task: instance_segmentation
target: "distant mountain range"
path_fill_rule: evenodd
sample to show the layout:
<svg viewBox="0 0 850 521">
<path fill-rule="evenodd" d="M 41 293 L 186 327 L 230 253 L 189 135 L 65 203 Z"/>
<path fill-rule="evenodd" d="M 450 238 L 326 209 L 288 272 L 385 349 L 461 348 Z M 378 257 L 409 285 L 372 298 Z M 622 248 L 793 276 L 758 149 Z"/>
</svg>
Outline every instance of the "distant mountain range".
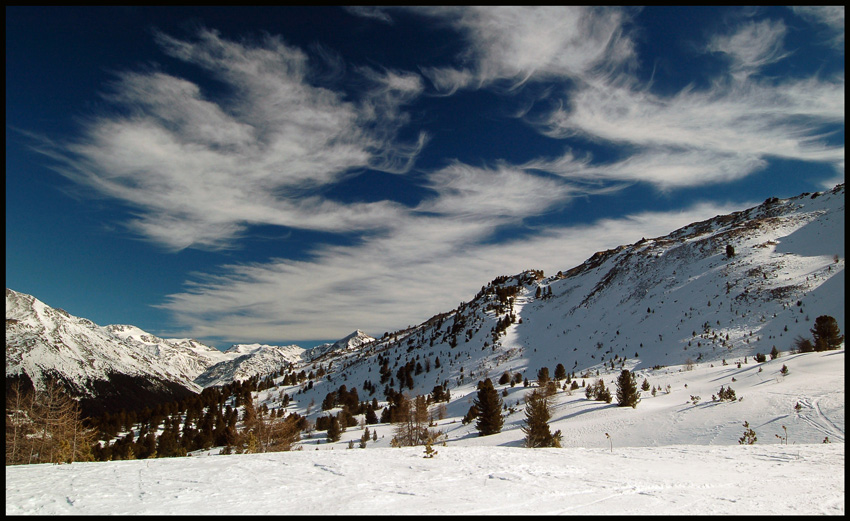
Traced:
<svg viewBox="0 0 850 521">
<path fill-rule="evenodd" d="M 436 383 L 451 387 L 508 370 L 534 376 L 538 369 L 561 363 L 571 372 L 681 364 L 687 361 L 716 361 L 770 352 L 773 345 L 788 351 L 796 336 L 808 337 L 816 316 L 832 315 L 844 331 L 844 184 L 832 190 L 785 199 L 770 198 L 757 207 L 691 224 L 662 237 L 647 239 L 595 254 L 582 264 L 549 276 L 535 270 L 499 278 L 486 285 L 472 300 L 414 327 L 374 339 L 359 330 L 337 342 L 305 350 L 297 346 L 236 345 L 224 353 L 191 339 L 161 339 L 132 326 L 101 326 L 46 305 L 31 296 L 6 289 L 6 379 L 24 375 L 37 383 L 48 374 L 59 377 L 85 399 L 103 398 L 105 382 L 129 378 L 157 389 L 179 388 L 189 392 L 254 376 L 273 374 L 282 367 L 324 366 L 328 381 L 341 379 L 362 389 L 367 380 L 373 384 L 389 369 L 395 377 L 399 365 L 424 366 L 406 390 L 413 394 L 429 393 Z M 305 400 L 321 401 L 329 386 L 301 387 Z"/>
<path fill-rule="evenodd" d="M 6 386 L 21 378 L 39 385 L 48 377 L 57 379 L 91 411 L 146 405 L 188 396 L 207 387 L 274 373 L 282 367 L 297 363 L 308 353 L 307 360 L 326 354 L 335 349 L 349 349 L 364 342 L 369 337 L 359 331 L 336 343 L 323 345 L 308 351 L 296 345 L 282 347 L 256 344 L 237 344 L 224 352 L 193 339 L 163 339 L 132 325 L 115 325 L 99 326 L 88 319 L 76 317 L 59 308 L 52 308 L 34 297 L 6 288 Z"/>
</svg>

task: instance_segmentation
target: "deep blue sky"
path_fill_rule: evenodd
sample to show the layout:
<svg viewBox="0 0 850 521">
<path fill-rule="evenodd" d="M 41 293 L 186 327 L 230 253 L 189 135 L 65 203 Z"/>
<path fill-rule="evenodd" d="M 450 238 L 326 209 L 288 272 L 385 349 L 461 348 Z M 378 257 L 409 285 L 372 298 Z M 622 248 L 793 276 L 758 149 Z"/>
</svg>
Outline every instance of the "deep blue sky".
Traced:
<svg viewBox="0 0 850 521">
<path fill-rule="evenodd" d="M 826 189 L 844 181 L 844 8 L 835 8 L 387 8 L 6 8 L 6 286 L 101 324 L 128 323 L 165 337 L 194 337 L 224 349 L 235 342 L 298 343 L 304 347 L 342 337 L 358 327 L 375 337 L 455 307 L 494 277 L 533 268 L 551 273 L 571 268 L 598 250 L 665 234 L 685 224 L 760 203 L 763 199 Z"/>
</svg>

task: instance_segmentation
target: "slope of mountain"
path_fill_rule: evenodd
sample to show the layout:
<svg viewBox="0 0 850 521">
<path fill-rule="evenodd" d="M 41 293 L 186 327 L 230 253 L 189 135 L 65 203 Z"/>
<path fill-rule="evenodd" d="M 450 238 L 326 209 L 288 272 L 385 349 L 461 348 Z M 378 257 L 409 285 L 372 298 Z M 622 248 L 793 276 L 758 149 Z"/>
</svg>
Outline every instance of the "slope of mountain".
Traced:
<svg viewBox="0 0 850 521">
<path fill-rule="evenodd" d="M 450 390 L 449 416 L 464 416 L 476 383 L 489 376 L 495 383 L 506 371 L 535 383 L 539 369 L 547 367 L 551 376 L 559 363 L 575 378 L 604 378 L 609 383 L 624 368 L 643 374 L 670 366 L 732 365 L 773 349 L 790 352 L 797 337 L 810 338 L 815 319 L 823 314 L 834 317 L 844 332 L 844 184 L 832 190 L 780 200 L 772 198 L 757 207 L 686 226 L 667 235 L 597 253 L 581 265 L 546 278 L 539 270 L 498 278 L 486 286 L 470 301 L 414 327 L 385 336 L 350 353 L 340 352 L 330 367 L 325 360 L 315 359 L 328 375 L 309 386 L 283 386 L 261 396 L 272 409 L 279 391 L 298 396 L 289 408 L 302 415 L 342 384 L 360 391 L 360 400 L 383 399 L 389 387 L 412 396 L 430 394 L 437 385 Z M 309 418 L 336 412 L 313 410 Z M 521 400 L 516 401 L 514 414 L 522 415 Z"/>
<path fill-rule="evenodd" d="M 259 344 L 236 344 L 223 353 L 226 359 L 208 368 L 194 379 L 195 383 L 203 387 L 223 385 L 239 380 L 245 380 L 255 376 L 265 376 L 277 372 L 282 368 L 301 361 L 304 349 L 296 345 L 282 346 L 275 346 Z"/>
</svg>

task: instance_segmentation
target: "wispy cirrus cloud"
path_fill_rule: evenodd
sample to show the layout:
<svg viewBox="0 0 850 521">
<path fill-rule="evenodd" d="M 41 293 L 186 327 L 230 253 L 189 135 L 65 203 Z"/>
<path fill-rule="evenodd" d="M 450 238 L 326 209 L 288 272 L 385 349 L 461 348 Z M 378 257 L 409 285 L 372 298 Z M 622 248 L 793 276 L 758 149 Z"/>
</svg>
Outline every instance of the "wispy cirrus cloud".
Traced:
<svg viewBox="0 0 850 521">
<path fill-rule="evenodd" d="M 186 291 L 168 296 L 162 307 L 172 312 L 184 328 L 179 334 L 202 338 L 217 337 L 234 342 L 252 338 L 273 342 L 283 338 L 324 339 L 341 337 L 359 328 L 378 336 L 384 331 L 416 324 L 455 307 L 459 301 L 471 298 L 483 284 L 495 277 L 528 269 L 543 269 L 550 274 L 579 264 L 598 251 L 634 242 L 636 238 L 662 236 L 681 226 L 740 209 L 740 205 L 698 204 L 683 210 L 671 212 L 641 212 L 614 219 L 604 219 L 588 225 L 551 227 L 537 233 L 494 244 L 479 241 L 487 226 L 471 219 L 456 221 L 433 216 L 421 216 L 399 222 L 393 233 L 374 238 L 358 246 L 319 248 L 310 262 L 275 259 L 270 262 L 224 266 L 224 274 L 204 277 L 188 286 Z"/>
<path fill-rule="evenodd" d="M 633 156 L 613 164 L 597 164 L 578 169 L 572 160 L 566 172 L 554 161 L 538 161 L 539 167 L 575 180 L 648 182 L 662 189 L 737 180 L 763 168 L 771 156 L 834 165 L 838 182 L 843 176 L 844 145 L 829 144 L 828 137 L 844 120 L 844 77 L 811 77 L 761 80 L 758 75 L 767 66 L 781 61 L 792 54 L 783 44 L 789 28 L 780 20 L 742 18 L 726 32 L 709 35 L 702 45 L 695 43 L 692 48 L 728 57 L 728 67 L 705 90 L 690 86 L 673 95 L 653 93 L 651 84 L 641 83 L 631 71 L 639 64 L 635 43 L 626 27 L 634 13 L 620 8 L 566 7 L 414 8 L 412 12 L 443 21 L 467 39 L 468 49 L 459 59 L 461 66 L 424 68 L 424 72 L 441 93 L 450 94 L 460 89 L 493 87 L 507 82 L 514 90 L 531 81 L 551 84 L 546 96 L 561 102 L 553 110 L 538 111 L 526 120 L 545 135 L 561 139 L 580 137 L 618 147 L 633 147 Z M 840 11 L 796 10 L 799 14 L 843 29 L 843 7 Z"/>
<path fill-rule="evenodd" d="M 685 90 L 672 97 L 662 97 L 629 85 L 620 85 L 602 80 L 588 80 L 584 87 L 573 92 L 568 104 L 536 122 L 541 132 L 554 137 L 567 138 L 576 135 L 611 143 L 639 147 L 639 152 L 619 163 L 586 170 L 581 173 L 649 182 L 661 187 L 698 185 L 741 178 L 759 169 L 767 157 L 779 157 L 828 163 L 840 168 L 843 164 L 844 146 L 826 144 L 825 139 L 832 126 L 843 122 L 844 100 L 843 77 L 827 81 L 811 79 L 795 81 L 778 86 L 753 84 L 735 85 L 705 91 Z"/>
<path fill-rule="evenodd" d="M 780 21 L 763 20 L 763 21 L 746 23 L 731 34 L 722 34 L 714 35 L 706 46 L 707 51 L 724 53 L 730 57 L 731 61 L 730 71 L 740 81 L 745 79 L 748 75 L 758 71 L 766 65 L 777 62 L 788 55 L 783 45 L 783 40 L 787 31 L 785 24 Z"/>
<path fill-rule="evenodd" d="M 356 205 L 339 205 L 316 194 L 320 188 L 340 182 L 360 168 L 406 173 L 427 139 L 424 133 L 413 143 L 398 143 L 394 131 L 406 122 L 401 106 L 422 92 L 415 75 L 362 70 L 373 89 L 356 101 L 310 80 L 314 72 L 305 53 L 270 35 L 258 43 L 228 41 L 214 31 L 201 30 L 191 42 L 158 33 L 157 40 L 167 54 L 206 71 L 225 86 L 223 94 L 213 96 L 191 81 L 158 71 L 120 73 L 106 98 L 121 110 L 104 114 L 89 121 L 81 138 L 51 151 L 53 156 L 63 161 L 60 172 L 102 194 L 122 200 L 140 213 L 128 226 L 146 238 L 175 250 L 190 247 L 227 248 L 252 224 L 270 224 L 316 230 L 348 231 L 380 228 L 398 212 L 397 205 L 386 201 Z"/>
<path fill-rule="evenodd" d="M 809 21 L 820 24 L 826 27 L 828 32 L 824 39 L 837 49 L 843 50 L 845 42 L 845 7 L 840 5 L 827 5 L 819 6 L 795 6 L 791 7 L 794 13 Z"/>
<path fill-rule="evenodd" d="M 731 33 L 712 36 L 704 48 L 706 52 L 721 52 L 730 57 L 727 75 L 719 75 L 709 87 L 700 89 L 690 86 L 672 95 L 659 95 L 627 73 L 588 73 L 565 93 L 559 106 L 528 121 L 548 136 L 565 139 L 577 136 L 635 150 L 632 156 L 612 164 L 594 165 L 579 172 L 559 172 L 567 177 L 648 182 L 662 189 L 716 183 L 740 179 L 766 166 L 769 158 L 784 158 L 828 164 L 835 168 L 840 182 L 844 166 L 844 145 L 830 142 L 829 137 L 844 121 L 844 76 L 791 78 L 760 80 L 756 75 L 765 67 L 790 55 L 781 44 L 787 28 L 780 22 L 745 22 Z M 558 172 L 557 161 L 552 164 L 552 172 Z"/>
<path fill-rule="evenodd" d="M 457 59 L 462 63 L 456 67 L 429 67 L 422 70 L 441 92 L 450 93 L 466 88 L 479 88 L 505 81 L 512 90 L 532 79 L 539 80 L 580 77 L 592 70 L 617 68 L 636 58 L 633 42 L 623 34 L 623 24 L 630 17 L 625 10 L 616 8 L 598 8 L 575 6 L 488 6 L 484 7 L 439 7 L 411 8 L 415 13 L 441 21 L 456 29 L 468 42 L 468 50 Z"/>
</svg>

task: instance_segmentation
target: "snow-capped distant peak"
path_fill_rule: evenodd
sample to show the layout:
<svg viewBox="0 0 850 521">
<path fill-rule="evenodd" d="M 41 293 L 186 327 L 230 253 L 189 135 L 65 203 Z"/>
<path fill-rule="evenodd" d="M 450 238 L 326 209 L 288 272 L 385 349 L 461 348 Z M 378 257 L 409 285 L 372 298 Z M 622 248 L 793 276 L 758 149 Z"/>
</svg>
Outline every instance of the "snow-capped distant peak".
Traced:
<svg viewBox="0 0 850 521">
<path fill-rule="evenodd" d="M 305 352 L 305 359 L 314 360 L 329 353 L 338 352 L 345 352 L 357 350 L 364 345 L 376 340 L 359 329 L 349 335 L 333 343 L 328 343 L 319 345 Z"/>
<path fill-rule="evenodd" d="M 254 343 L 256 344 L 236 344 L 222 354 L 226 359 L 207 369 L 195 379 L 195 383 L 204 387 L 226 384 L 238 380 L 245 380 L 254 376 L 264 376 L 277 372 L 281 367 L 301 361 L 305 350 L 298 345 L 276 346 Z"/>
<path fill-rule="evenodd" d="M 224 353 L 231 355 L 240 355 L 250 354 L 260 349 L 264 345 L 256 343 L 254 344 L 236 344 L 227 349 Z"/>
</svg>

